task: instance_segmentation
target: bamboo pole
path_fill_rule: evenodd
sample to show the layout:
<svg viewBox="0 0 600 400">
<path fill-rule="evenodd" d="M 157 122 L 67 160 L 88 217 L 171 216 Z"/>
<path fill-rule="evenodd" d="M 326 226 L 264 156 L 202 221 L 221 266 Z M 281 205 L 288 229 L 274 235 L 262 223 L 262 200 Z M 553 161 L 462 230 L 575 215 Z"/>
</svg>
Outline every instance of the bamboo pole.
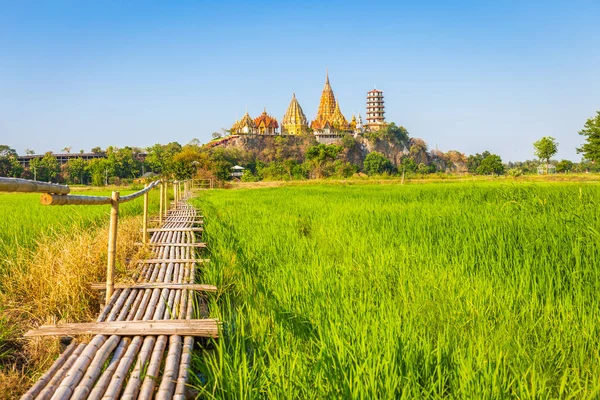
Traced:
<svg viewBox="0 0 600 400">
<path fill-rule="evenodd" d="M 75 350 L 78 345 L 78 341 L 74 340 L 72 342 L 65 350 L 57 359 L 53 364 L 49 370 L 38 380 L 36 384 L 29 389 L 21 398 L 21 400 L 32 400 L 43 390 L 46 385 L 53 377 L 60 370 L 71 355 Z"/>
<path fill-rule="evenodd" d="M 102 196 L 89 196 L 69 195 L 65 195 L 51 194 L 43 193 L 41 197 L 40 201 L 42 205 L 96 205 L 111 204 L 111 198 Z"/>
<path fill-rule="evenodd" d="M 114 274 L 116 255 L 118 221 L 119 205 L 119 191 L 113 191 L 111 197 L 112 201 L 112 205 L 110 217 L 110 223 L 108 245 L 107 279 L 106 284 L 106 303 L 108 303 L 114 290 Z"/>
<path fill-rule="evenodd" d="M 169 181 L 165 182 L 164 199 L 163 218 L 165 218 L 167 217 L 168 207 L 169 209 L 168 202 L 169 195 L 168 193 L 169 191 L 168 182 Z"/>
<path fill-rule="evenodd" d="M 149 239 L 148 236 L 148 210 L 149 196 L 149 192 L 145 192 L 144 195 L 143 216 L 143 243 L 147 244 Z M 148 185 L 146 185 L 147 189 Z"/>
<path fill-rule="evenodd" d="M 159 215 L 159 224 L 162 225 L 163 216 L 164 198 L 165 185 L 163 181 L 160 186 L 160 196 Z"/>
<path fill-rule="evenodd" d="M 24 179 L 14 178 L 0 177 L 0 192 L 24 192 L 51 193 L 65 195 L 69 193 L 70 189 L 68 186 Z"/>
</svg>

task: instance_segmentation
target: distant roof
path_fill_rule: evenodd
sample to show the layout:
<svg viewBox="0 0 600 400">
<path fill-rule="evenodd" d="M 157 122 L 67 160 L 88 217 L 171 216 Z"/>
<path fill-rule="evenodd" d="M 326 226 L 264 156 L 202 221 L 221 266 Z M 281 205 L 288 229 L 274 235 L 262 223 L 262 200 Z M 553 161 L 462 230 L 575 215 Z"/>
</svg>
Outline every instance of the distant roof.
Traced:
<svg viewBox="0 0 600 400">
<path fill-rule="evenodd" d="M 149 171 L 142 175 L 142 178 L 148 178 L 157 176 L 158 174 L 155 173 L 151 171 Z"/>
<path fill-rule="evenodd" d="M 246 169 L 238 165 L 236 165 L 230 168 L 233 170 L 243 170 Z"/>
</svg>

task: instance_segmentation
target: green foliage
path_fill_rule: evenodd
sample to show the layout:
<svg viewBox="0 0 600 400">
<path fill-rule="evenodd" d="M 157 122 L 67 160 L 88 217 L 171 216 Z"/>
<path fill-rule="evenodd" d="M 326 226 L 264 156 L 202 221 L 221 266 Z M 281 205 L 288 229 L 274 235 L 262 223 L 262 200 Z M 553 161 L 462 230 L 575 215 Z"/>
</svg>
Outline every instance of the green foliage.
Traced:
<svg viewBox="0 0 600 400">
<path fill-rule="evenodd" d="M 582 154 L 588 160 L 595 162 L 600 162 L 600 111 L 597 111 L 597 115 L 593 118 L 589 118 L 586 122 L 583 129 L 578 132 L 581 135 L 586 137 L 586 142 L 581 147 L 577 148 L 577 152 Z"/>
<path fill-rule="evenodd" d="M 194 385 L 200 390 L 199 398 L 358 398 L 370 399 L 415 398 L 483 399 L 534 398 L 595 398 L 600 391 L 600 363 L 594 362 L 599 347 L 597 294 L 600 290 L 600 213 L 600 191 L 592 185 L 558 183 L 551 185 L 464 182 L 447 185 L 310 185 L 251 190 L 208 191 L 195 201 L 206 217 L 203 239 L 211 250 L 211 262 L 203 267 L 203 282 L 229 288 L 210 304 L 211 316 L 223 320 L 223 335 L 195 359 Z"/>
<path fill-rule="evenodd" d="M 15 150 L 6 145 L 0 145 L 0 177 L 17 177 L 21 175 L 22 169 L 16 158 L 17 154 Z"/>
<path fill-rule="evenodd" d="M 558 149 L 558 144 L 555 139 L 556 138 L 550 137 L 544 137 L 534 143 L 535 155 L 542 160 L 546 160 L 546 173 L 548 173 L 548 165 L 551 157 L 557 153 Z"/>
<path fill-rule="evenodd" d="M 89 177 L 88 168 L 87 169 L 88 163 L 84 159 L 80 158 L 70 159 L 67 163 L 65 169 L 66 174 L 65 178 L 68 184 L 83 184 L 87 181 Z"/>
<path fill-rule="evenodd" d="M 51 152 L 47 152 L 42 158 L 37 158 L 31 159 L 30 164 L 30 168 L 34 173 L 35 178 L 39 181 L 51 182 L 58 174 L 60 170 L 59 164 L 57 159 L 53 156 Z"/>
<path fill-rule="evenodd" d="M 480 164 L 477 168 L 476 173 L 483 175 L 491 175 L 493 174 L 500 175 L 504 173 L 504 166 L 500 156 L 495 154 L 490 154 L 483 159 Z"/>
<path fill-rule="evenodd" d="M 378 152 L 370 152 L 365 158 L 363 165 L 364 171 L 369 175 L 381 174 L 386 172 L 389 173 L 393 171 L 393 167 L 390 161 L 382 154 Z"/>
<path fill-rule="evenodd" d="M 467 167 L 469 172 L 484 175 L 488 175 L 495 174 L 499 175 L 504 173 L 504 166 L 502 163 L 501 157 L 499 155 L 493 154 L 488 151 L 484 151 L 484 152 L 480 154 L 470 155 L 467 159 Z"/>
<path fill-rule="evenodd" d="M 514 177 L 518 177 L 522 175 L 523 173 L 523 171 L 521 169 L 517 168 L 512 168 L 507 171 L 507 175 Z"/>
<path fill-rule="evenodd" d="M 241 178 L 241 181 L 244 182 L 256 182 L 260 180 L 260 178 L 253 173 L 252 172 L 251 170 L 247 169 L 246 169 L 243 174 Z"/>
<path fill-rule="evenodd" d="M 368 140 L 372 142 L 379 141 L 389 141 L 408 146 L 409 142 L 409 134 L 407 130 L 402 126 L 397 126 L 393 121 L 383 127 L 379 130 L 371 132 L 369 131 L 364 133 L 364 135 Z"/>
<path fill-rule="evenodd" d="M 564 159 L 562 160 L 556 164 L 556 172 L 560 173 L 565 172 L 569 172 L 573 171 L 575 166 L 574 163 L 569 160 Z"/>
<path fill-rule="evenodd" d="M 322 144 L 318 144 L 308 148 L 306 154 L 306 159 L 311 167 L 313 175 L 317 178 L 321 178 L 325 176 L 324 171 L 328 165 L 334 161 L 342 151 L 344 147 L 333 144 L 328 145 Z"/>
</svg>

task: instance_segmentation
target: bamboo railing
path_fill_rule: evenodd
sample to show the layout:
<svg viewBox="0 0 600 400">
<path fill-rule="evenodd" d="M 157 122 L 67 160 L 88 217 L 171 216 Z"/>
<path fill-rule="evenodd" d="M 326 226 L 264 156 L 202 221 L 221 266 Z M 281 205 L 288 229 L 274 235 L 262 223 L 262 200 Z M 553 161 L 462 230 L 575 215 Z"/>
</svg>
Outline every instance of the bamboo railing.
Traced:
<svg viewBox="0 0 600 400">
<path fill-rule="evenodd" d="M 215 286 L 195 284 L 195 266 L 208 261 L 197 257 L 195 251 L 205 244 L 196 242 L 195 235 L 202 232 L 202 218 L 186 200 L 190 195 L 191 184 L 186 181 L 173 181 L 174 206 L 167 205 L 167 182 L 155 181 L 136 193 L 121 198 L 117 190 L 110 197 L 69 195 L 68 187 L 59 185 L 49 186 L 19 182 L 15 190 L 15 183 L 0 180 L 0 191 L 7 188 L 13 191 L 25 192 L 29 189 L 42 193 L 42 205 L 111 204 L 106 285 L 106 302 L 96 323 L 44 326 L 37 330 L 28 332 L 26 336 L 51 335 L 75 335 L 83 333 L 96 334 L 88 343 L 73 342 L 21 399 L 27 400 L 100 399 L 184 399 L 195 336 L 217 337 L 218 325 L 217 320 L 194 320 L 194 292 L 210 293 L 217 291 Z M 144 195 L 144 211 L 142 241 L 152 253 L 152 258 L 137 263 L 140 269 L 135 284 L 114 284 L 114 273 L 119 204 L 136 199 Z M 155 188 L 160 188 L 160 228 L 148 229 L 148 193 Z M 182 320 L 170 323 L 162 320 Z M 93 283 L 94 288 L 101 286 Z"/>
</svg>

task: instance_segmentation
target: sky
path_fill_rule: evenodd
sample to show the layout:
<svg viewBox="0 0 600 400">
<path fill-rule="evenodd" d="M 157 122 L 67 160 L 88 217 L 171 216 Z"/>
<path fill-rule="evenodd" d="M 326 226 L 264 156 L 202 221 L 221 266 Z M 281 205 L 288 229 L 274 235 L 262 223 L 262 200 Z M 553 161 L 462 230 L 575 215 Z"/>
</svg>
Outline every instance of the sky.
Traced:
<svg viewBox="0 0 600 400">
<path fill-rule="evenodd" d="M 507 162 L 534 158 L 532 142 L 544 136 L 556 137 L 560 147 L 556 159 L 581 160 L 575 149 L 584 141 L 577 133 L 600 106 L 600 1 L 365 1 L 287 1 L 283 2 L 193 1 L 0 1 L 0 144 L 8 144 L 23 155 L 28 148 L 40 153 L 71 147 L 73 152 L 112 145 L 144 147 L 174 141 L 184 144 L 195 138 L 207 143 L 213 133 L 229 127 L 247 111 L 255 118 L 265 109 L 280 121 L 294 92 L 310 121 L 316 114 L 327 68 L 334 93 L 346 118 L 359 111 L 365 117 L 366 93 L 374 87 L 384 92 L 387 120 L 406 127 L 412 137 L 423 138 L 430 147 L 472 154 L 486 150 L 499 154 Z"/>
</svg>

